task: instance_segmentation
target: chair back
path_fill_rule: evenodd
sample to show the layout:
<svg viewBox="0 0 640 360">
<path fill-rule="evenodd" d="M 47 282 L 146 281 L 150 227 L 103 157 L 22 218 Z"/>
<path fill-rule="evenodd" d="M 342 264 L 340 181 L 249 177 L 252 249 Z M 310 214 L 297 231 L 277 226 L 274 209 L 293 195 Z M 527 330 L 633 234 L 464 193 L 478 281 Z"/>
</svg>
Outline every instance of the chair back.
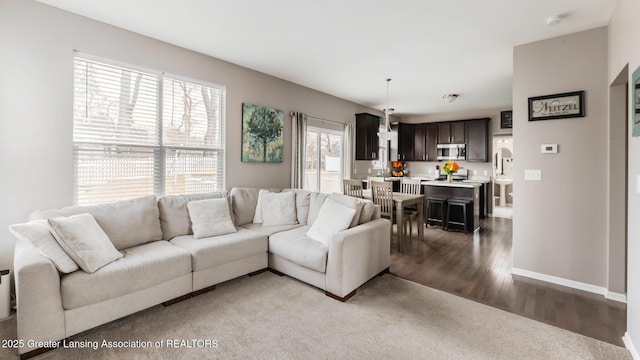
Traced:
<svg viewBox="0 0 640 360">
<path fill-rule="evenodd" d="M 370 184 L 372 192 L 372 199 L 375 204 L 380 206 L 381 215 L 385 217 L 390 217 L 393 224 L 393 211 L 394 207 L 393 200 L 393 184 L 390 182 L 385 182 L 371 181 Z"/>
<path fill-rule="evenodd" d="M 421 185 L 421 179 L 409 179 L 411 178 L 404 179 L 404 177 L 401 181 L 400 188 L 400 192 L 410 194 L 420 195 Z"/>
<path fill-rule="evenodd" d="M 346 195 L 359 198 L 364 198 L 363 193 L 363 184 L 361 180 L 350 180 L 347 179 L 343 180 L 343 193 Z"/>
</svg>

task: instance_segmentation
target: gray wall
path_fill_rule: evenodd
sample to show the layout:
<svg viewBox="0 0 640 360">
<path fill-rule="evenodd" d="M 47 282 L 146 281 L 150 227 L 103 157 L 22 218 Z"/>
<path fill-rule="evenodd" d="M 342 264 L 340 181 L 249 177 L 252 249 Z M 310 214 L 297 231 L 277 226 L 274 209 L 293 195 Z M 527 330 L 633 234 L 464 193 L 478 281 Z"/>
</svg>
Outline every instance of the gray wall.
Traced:
<svg viewBox="0 0 640 360">
<path fill-rule="evenodd" d="M 291 127 L 289 116 L 285 118 L 284 139 L 285 158 L 282 164 L 241 163 L 241 103 L 246 102 L 275 107 L 286 112 L 301 111 L 317 117 L 343 122 L 353 122 L 355 112 L 375 112 L 371 109 L 279 79 L 85 18 L 28 0 L 0 0 L 0 76 L 0 169 L 2 176 L 0 215 L 0 268 L 10 268 L 12 263 L 14 239 L 7 229 L 9 224 L 25 221 L 32 210 L 72 205 L 72 62 L 74 50 L 143 67 L 226 86 L 227 91 L 226 114 L 227 122 L 226 187 L 241 186 L 290 187 L 291 147 Z"/>
<path fill-rule="evenodd" d="M 513 245 L 513 267 L 606 288 L 607 284 L 607 243 L 606 239 L 607 171 L 608 94 L 607 75 L 607 28 L 600 28 L 515 47 L 513 84 L 514 150 L 518 160 L 514 162 L 514 188 L 518 189 L 514 200 Z M 527 114 L 528 97 L 552 94 L 585 89 L 586 117 L 567 119 L 529 122 Z M 543 181 L 524 181 L 524 169 L 541 169 Z M 559 154 L 540 154 L 540 145 L 544 143 L 557 143 L 559 148 Z"/>
<path fill-rule="evenodd" d="M 636 182 L 640 172 L 640 138 L 627 135 L 628 141 L 628 195 L 627 199 L 628 207 L 628 217 L 627 234 L 628 238 L 627 251 L 627 340 L 632 341 L 636 348 L 640 349 L 640 264 L 636 259 L 636 254 L 640 254 L 640 223 L 636 220 L 640 218 L 640 195 L 636 187 Z M 640 12 L 640 2 L 636 0 L 619 0 L 609 25 L 608 50 L 608 80 L 609 84 L 613 83 L 622 70 L 628 65 L 628 80 L 630 84 L 632 74 L 640 65 L 640 24 L 637 20 L 637 16 Z M 632 133 L 628 125 L 628 134 Z M 630 91 L 628 96 L 632 96 Z"/>
</svg>

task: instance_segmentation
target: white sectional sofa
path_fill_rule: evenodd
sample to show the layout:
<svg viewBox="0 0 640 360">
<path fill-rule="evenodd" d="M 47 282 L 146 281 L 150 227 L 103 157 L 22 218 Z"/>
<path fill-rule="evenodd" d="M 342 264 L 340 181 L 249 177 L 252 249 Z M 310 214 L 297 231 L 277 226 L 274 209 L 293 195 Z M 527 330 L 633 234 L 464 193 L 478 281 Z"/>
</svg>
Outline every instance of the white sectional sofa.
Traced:
<svg viewBox="0 0 640 360">
<path fill-rule="evenodd" d="M 18 339 L 36 341 L 35 346 L 23 346 L 18 350 L 25 359 L 47 349 L 39 349 L 86 330 L 161 303 L 169 304 L 212 289 L 220 282 L 267 269 L 293 277 L 323 290 L 329 296 L 345 301 L 355 293 L 355 289 L 377 274 L 388 270 L 390 262 L 390 222 L 380 218 L 379 209 L 368 200 L 356 200 L 340 194 L 324 194 L 294 189 L 281 190 L 295 193 L 295 224 L 267 226 L 254 222 L 260 189 L 248 188 L 234 188 L 229 191 L 195 195 L 156 197 L 150 196 L 106 205 L 70 207 L 32 213 L 29 225 L 24 225 L 15 249 L 14 268 L 17 299 Z M 62 274 L 51 259 L 35 246 L 29 237 L 49 236 L 45 219 L 64 217 L 85 213 L 91 214 L 122 257 L 90 273 L 80 270 Z M 188 208 L 188 202 L 227 197 L 237 232 L 201 238 L 194 237 Z M 330 236 L 326 242 L 314 240 L 307 235 L 327 198 L 353 206 L 356 213 L 348 228 Z"/>
</svg>

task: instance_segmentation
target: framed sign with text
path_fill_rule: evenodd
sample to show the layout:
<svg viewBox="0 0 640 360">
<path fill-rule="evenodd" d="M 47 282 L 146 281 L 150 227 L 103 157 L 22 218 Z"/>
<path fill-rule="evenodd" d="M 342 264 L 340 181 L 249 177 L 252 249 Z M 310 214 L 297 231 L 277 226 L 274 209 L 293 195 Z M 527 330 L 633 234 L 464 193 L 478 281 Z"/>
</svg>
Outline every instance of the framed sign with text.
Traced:
<svg viewBox="0 0 640 360">
<path fill-rule="evenodd" d="M 585 116 L 584 91 L 573 92 L 534 97 L 528 98 L 528 105 L 529 121 L 556 119 L 583 117 Z"/>
</svg>

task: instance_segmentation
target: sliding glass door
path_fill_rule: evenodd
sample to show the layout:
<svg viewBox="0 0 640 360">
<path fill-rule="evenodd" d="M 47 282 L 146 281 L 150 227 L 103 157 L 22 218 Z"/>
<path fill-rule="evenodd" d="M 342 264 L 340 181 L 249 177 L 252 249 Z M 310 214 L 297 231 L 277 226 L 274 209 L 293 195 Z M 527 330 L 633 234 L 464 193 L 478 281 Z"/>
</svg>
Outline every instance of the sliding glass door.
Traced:
<svg viewBox="0 0 640 360">
<path fill-rule="evenodd" d="M 306 150 L 305 173 L 303 181 L 303 188 L 307 190 L 316 191 L 326 193 L 341 192 L 341 185 L 343 177 L 342 171 L 343 167 L 343 133 L 338 131 L 312 127 L 308 127 L 306 137 Z"/>
</svg>

